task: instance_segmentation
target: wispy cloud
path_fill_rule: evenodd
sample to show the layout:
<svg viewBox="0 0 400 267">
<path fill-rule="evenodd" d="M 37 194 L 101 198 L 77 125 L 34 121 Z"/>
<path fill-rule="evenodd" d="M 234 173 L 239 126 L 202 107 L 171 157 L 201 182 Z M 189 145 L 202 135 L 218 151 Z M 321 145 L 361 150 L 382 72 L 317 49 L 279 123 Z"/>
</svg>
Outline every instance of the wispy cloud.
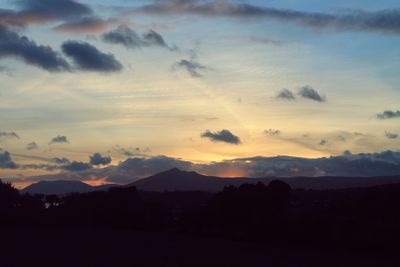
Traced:
<svg viewBox="0 0 400 267">
<path fill-rule="evenodd" d="M 163 1 L 157 1 L 131 10 L 124 13 L 129 14 L 139 13 L 153 15 L 191 15 L 211 17 L 228 17 L 241 20 L 241 21 L 258 19 L 271 20 L 282 22 L 288 22 L 307 27 L 317 29 L 328 29 L 338 31 L 365 31 L 396 34 L 400 34 L 400 10 L 396 9 L 390 9 L 372 12 L 356 10 L 333 14 L 317 12 L 310 12 L 285 9 L 280 9 L 267 7 L 244 3 L 234 3 L 226 1 L 179 0 L 167 0 Z"/>
</svg>

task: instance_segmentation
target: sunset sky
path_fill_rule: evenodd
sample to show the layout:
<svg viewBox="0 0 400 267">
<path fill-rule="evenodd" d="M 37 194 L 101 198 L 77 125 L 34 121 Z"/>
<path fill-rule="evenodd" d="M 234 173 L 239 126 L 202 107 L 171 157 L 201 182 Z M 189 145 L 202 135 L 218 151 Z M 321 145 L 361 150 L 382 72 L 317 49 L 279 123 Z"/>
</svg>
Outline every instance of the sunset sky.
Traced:
<svg viewBox="0 0 400 267">
<path fill-rule="evenodd" d="M 98 169 L 120 164 L 129 158 L 149 159 L 161 156 L 203 165 L 216 161 L 282 155 L 309 158 L 317 158 L 341 155 L 346 151 L 353 154 L 400 150 L 400 5 L 398 0 L 337 0 L 333 1 L 299 0 L 260 1 L 150 0 L 9 0 L 0 2 L 0 177 L 22 182 L 36 175 L 73 172 L 75 164 L 90 164 L 90 168 Z M 228 176 L 249 174 L 238 172 L 230 173 L 226 170 Z"/>
</svg>

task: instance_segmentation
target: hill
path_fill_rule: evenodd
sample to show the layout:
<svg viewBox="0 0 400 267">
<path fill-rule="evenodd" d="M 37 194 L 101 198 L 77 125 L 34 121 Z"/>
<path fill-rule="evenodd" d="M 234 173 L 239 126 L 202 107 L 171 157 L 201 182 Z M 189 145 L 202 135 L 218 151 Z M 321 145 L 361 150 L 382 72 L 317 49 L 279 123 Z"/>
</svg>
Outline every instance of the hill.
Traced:
<svg viewBox="0 0 400 267">
<path fill-rule="evenodd" d="M 128 185 L 129 186 L 136 186 L 139 190 L 160 192 L 163 191 L 201 191 L 216 192 L 221 190 L 226 186 L 237 186 L 241 184 L 248 183 L 253 184 L 259 182 L 267 184 L 273 180 L 281 180 L 287 183 L 294 189 L 313 189 L 317 190 L 326 189 L 340 189 L 360 187 L 367 187 L 379 185 L 400 183 L 400 176 L 380 177 L 295 177 L 279 178 L 275 177 L 253 178 L 239 177 L 241 178 L 226 178 L 211 176 L 207 176 L 194 172 L 182 171 L 176 168 L 139 180 Z"/>
<path fill-rule="evenodd" d="M 99 191 L 106 190 L 111 187 L 116 186 L 111 184 L 96 186 L 92 186 L 83 182 L 79 181 L 73 181 L 60 180 L 56 181 L 41 181 L 30 185 L 21 190 L 21 193 L 40 194 L 50 195 L 51 194 L 61 195 L 69 193 L 85 193 L 95 191 Z"/>
</svg>

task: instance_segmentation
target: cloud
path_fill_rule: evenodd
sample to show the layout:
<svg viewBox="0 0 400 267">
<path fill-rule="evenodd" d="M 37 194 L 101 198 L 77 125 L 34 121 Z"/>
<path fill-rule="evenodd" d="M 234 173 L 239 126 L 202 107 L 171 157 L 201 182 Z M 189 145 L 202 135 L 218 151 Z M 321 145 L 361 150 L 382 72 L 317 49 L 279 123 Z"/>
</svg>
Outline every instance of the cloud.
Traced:
<svg viewBox="0 0 400 267">
<path fill-rule="evenodd" d="M 281 131 L 276 129 L 267 129 L 269 130 L 265 130 L 264 133 L 269 136 L 279 136 L 281 133 Z"/>
<path fill-rule="evenodd" d="M 385 132 L 385 136 L 389 139 L 397 139 L 399 135 L 395 133 Z"/>
<path fill-rule="evenodd" d="M 48 46 L 38 45 L 27 37 L 25 36 L 20 36 L 18 33 L 4 27 L 0 26 L 0 57 L 10 57 L 22 60 L 23 61 L 28 64 L 36 66 L 50 72 L 56 72 L 68 70 L 70 69 L 68 62 L 58 53 Z"/>
<path fill-rule="evenodd" d="M 284 177 L 309 176 L 309 177 L 326 176 L 370 177 L 375 176 L 392 176 L 400 174 L 400 152 L 389 151 L 354 154 L 349 151 L 345 151 L 342 155 L 318 158 L 306 158 L 285 156 L 265 157 L 261 156 L 246 158 L 238 158 L 230 160 L 198 164 L 193 163 L 181 159 L 164 156 L 158 156 L 146 158 L 137 157 L 128 159 L 122 162 L 117 166 L 111 166 L 104 168 L 91 168 L 89 163 L 75 162 L 56 167 L 69 171 L 58 174 L 33 177 L 26 178 L 26 181 L 53 180 L 100 180 L 112 183 L 126 184 L 145 177 L 173 168 L 177 168 L 188 171 L 196 171 L 206 175 L 225 176 L 229 173 L 234 173 L 240 176 L 257 178 L 269 176 Z M 0 155 L 0 162 L 10 162 L 9 154 L 4 161 Z"/>
<path fill-rule="evenodd" d="M 130 158 L 122 162 L 118 166 L 118 172 L 120 176 L 114 174 L 114 177 L 111 176 L 107 181 L 114 182 L 121 182 L 122 180 L 128 178 L 122 174 L 129 173 L 130 175 L 130 181 L 134 178 L 150 176 L 151 175 L 174 168 L 178 168 L 182 170 L 192 170 L 193 163 L 176 158 L 169 157 L 165 156 L 154 156 L 156 157 L 144 158 L 140 158 L 136 157 L 134 158 Z"/>
<path fill-rule="evenodd" d="M 0 168 L 5 169 L 14 169 L 18 168 L 18 165 L 13 161 L 9 152 L 4 150 L 0 149 Z"/>
<path fill-rule="evenodd" d="M 244 3 L 234 3 L 226 1 L 177 0 L 168 0 L 166 1 L 157 1 L 134 9 L 125 13 L 130 14 L 141 13 L 153 15 L 191 15 L 211 17 L 228 17 L 242 20 L 240 21 L 257 19 L 272 20 L 282 22 L 287 22 L 306 27 L 316 29 L 323 29 L 339 31 L 346 31 L 359 32 L 364 31 L 395 34 L 400 34 L 400 9 L 388 9 L 374 12 L 370 12 L 359 10 L 346 11 L 341 13 L 333 14 L 317 12 L 309 12 L 286 9 L 281 9 L 266 7 Z"/>
<path fill-rule="evenodd" d="M 112 160 L 111 157 L 108 156 L 104 156 L 99 153 L 95 153 L 91 156 L 90 157 L 90 164 L 93 165 L 106 165 L 110 164 Z"/>
<path fill-rule="evenodd" d="M 131 49 L 136 49 L 146 47 L 156 46 L 166 48 L 170 50 L 176 50 L 176 47 L 171 47 L 167 44 L 162 36 L 154 30 L 150 30 L 140 35 L 129 27 L 125 25 L 121 25 L 116 29 L 112 30 L 102 35 L 102 38 L 105 42 L 115 44 L 119 44 Z"/>
<path fill-rule="evenodd" d="M 223 129 L 223 130 L 216 132 L 214 132 L 214 133 L 208 130 L 201 134 L 201 137 L 205 138 L 209 138 L 211 141 L 216 142 L 223 142 L 236 145 L 241 144 L 241 141 L 239 137 L 232 134 L 229 130 Z"/>
<path fill-rule="evenodd" d="M 39 147 L 36 142 L 30 142 L 32 143 L 28 143 L 26 146 L 26 149 L 29 150 L 35 150 L 39 149 Z"/>
<path fill-rule="evenodd" d="M 324 102 L 326 101 L 326 97 L 325 96 L 321 96 L 315 89 L 310 86 L 306 85 L 306 86 L 301 87 L 298 92 L 298 94 L 300 97 L 308 99 L 319 102 Z"/>
<path fill-rule="evenodd" d="M 69 141 L 66 136 L 61 136 L 59 135 L 51 139 L 51 142 L 50 140 L 49 144 L 62 143 L 69 143 Z"/>
<path fill-rule="evenodd" d="M 322 139 L 319 143 L 320 146 L 324 146 L 328 144 L 328 143 L 329 142 L 324 139 Z"/>
<path fill-rule="evenodd" d="M 208 69 L 207 67 L 199 63 L 193 58 L 192 58 L 189 60 L 183 59 L 178 62 L 175 63 L 172 67 L 173 70 L 179 69 L 183 69 L 187 71 L 192 77 L 199 78 L 203 77 L 204 76 L 200 73 L 203 71 Z"/>
<path fill-rule="evenodd" d="M 122 70 L 122 64 L 117 60 L 115 58 L 113 54 L 106 54 L 100 51 L 94 46 L 88 43 L 84 42 L 71 41 L 67 41 L 62 44 L 62 50 L 64 54 L 71 58 L 75 64 L 75 67 L 82 70 L 89 71 L 110 72 L 114 72 Z"/>
<path fill-rule="evenodd" d="M 111 149 L 122 155 L 130 157 L 135 157 L 142 156 L 142 157 L 146 156 L 146 153 L 150 152 L 150 148 L 144 148 L 144 149 L 137 147 L 129 148 L 125 148 L 118 145 L 114 147 Z"/>
<path fill-rule="evenodd" d="M 92 166 L 88 163 L 81 162 L 75 161 L 73 161 L 71 162 L 61 166 L 61 170 L 62 169 L 69 171 L 82 171 L 87 170 L 92 168 Z"/>
<path fill-rule="evenodd" d="M 40 24 L 58 21 L 68 21 L 76 19 L 82 16 L 87 16 L 92 14 L 93 12 L 88 6 L 73 0 L 56 0 L 58 1 L 50 0 L 17 0 L 16 3 L 19 10 L 10 10 L 4 9 L 0 11 L 0 24 L 7 25 L 17 25 L 21 26 L 33 24 Z"/>
<path fill-rule="evenodd" d="M 296 99 L 293 93 L 288 89 L 283 88 L 283 89 L 280 90 L 276 96 L 277 99 L 290 100 L 294 100 Z"/>
<path fill-rule="evenodd" d="M 194 170 L 209 175 L 222 175 L 230 171 L 234 171 L 248 177 L 262 177 L 271 176 L 282 177 L 305 176 L 315 177 L 318 176 L 355 176 L 362 177 L 399 175 L 400 171 L 400 152 L 395 152 L 390 150 L 377 153 L 368 153 L 352 154 L 349 150 L 346 154 L 324 158 L 317 158 L 313 159 L 284 156 L 268 157 L 261 157 L 241 158 L 206 164 L 198 164 L 192 167 Z"/>
<path fill-rule="evenodd" d="M 285 42 L 268 38 L 265 38 L 253 36 L 250 39 L 251 41 L 262 44 L 277 46 L 281 46 L 285 44 Z"/>
<path fill-rule="evenodd" d="M 64 32 L 80 34 L 91 34 L 95 33 L 104 32 L 108 27 L 110 23 L 110 22 L 102 19 L 98 17 L 94 17 L 90 16 L 91 17 L 84 17 L 74 20 L 63 23 L 53 28 L 53 30 L 60 32 Z"/>
<path fill-rule="evenodd" d="M 60 158 L 56 157 L 54 158 L 53 159 L 52 157 L 51 162 L 53 162 L 57 164 L 65 164 L 70 163 L 70 160 L 64 157 Z"/>
<path fill-rule="evenodd" d="M 381 119 L 382 120 L 387 119 L 400 118 L 400 110 L 394 111 L 389 110 L 385 110 L 383 113 L 379 113 L 376 115 L 377 119 Z"/>
<path fill-rule="evenodd" d="M 17 133 L 13 132 L 0 132 L 0 138 L 3 137 L 9 138 L 13 138 L 20 139 L 19 135 Z"/>
</svg>

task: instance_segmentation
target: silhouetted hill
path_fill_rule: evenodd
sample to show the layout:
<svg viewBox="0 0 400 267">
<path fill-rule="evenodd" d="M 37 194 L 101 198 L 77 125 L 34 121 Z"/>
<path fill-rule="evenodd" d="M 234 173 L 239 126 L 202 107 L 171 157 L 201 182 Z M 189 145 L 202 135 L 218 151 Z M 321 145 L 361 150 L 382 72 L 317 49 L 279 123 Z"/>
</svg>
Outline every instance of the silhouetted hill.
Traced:
<svg viewBox="0 0 400 267">
<path fill-rule="evenodd" d="M 128 185 L 131 186 L 136 186 L 139 190 L 152 191 L 201 191 L 216 192 L 221 190 L 226 186 L 238 186 L 245 183 L 253 184 L 260 182 L 267 184 L 274 180 L 281 180 L 287 182 L 294 190 L 299 188 L 320 190 L 321 189 L 340 189 L 362 187 L 367 187 L 388 184 L 400 183 L 400 176 L 386 177 L 298 177 L 278 178 L 274 177 L 256 178 L 247 178 L 243 177 L 237 178 L 226 178 L 202 175 L 195 172 L 182 171 L 176 168 L 142 179 Z"/>
<path fill-rule="evenodd" d="M 201 174 L 194 172 L 182 171 L 174 167 L 173 169 L 142 179 L 128 185 L 136 186 L 139 190 L 150 191 L 210 191 L 212 192 L 221 190 L 227 185 L 239 185 L 248 181 L 251 182 L 249 178 L 225 178 L 201 175 Z"/>
<path fill-rule="evenodd" d="M 32 184 L 21 190 L 22 193 L 39 194 L 43 194 L 48 195 L 53 194 L 60 195 L 70 193 L 85 193 L 94 191 L 98 191 L 107 190 L 108 188 L 117 186 L 118 185 L 106 184 L 108 185 L 92 186 L 80 181 L 71 181 L 60 180 L 56 181 L 41 181 L 37 183 Z"/>
</svg>

